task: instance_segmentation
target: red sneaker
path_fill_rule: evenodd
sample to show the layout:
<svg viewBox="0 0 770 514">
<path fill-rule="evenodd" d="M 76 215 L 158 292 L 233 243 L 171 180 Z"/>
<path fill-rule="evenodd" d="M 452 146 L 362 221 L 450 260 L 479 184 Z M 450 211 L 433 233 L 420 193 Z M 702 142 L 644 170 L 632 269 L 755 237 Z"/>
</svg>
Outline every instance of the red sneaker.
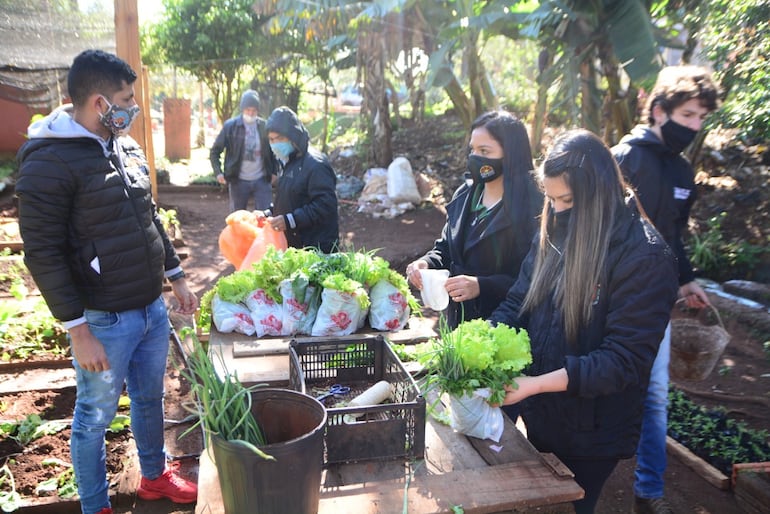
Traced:
<svg viewBox="0 0 770 514">
<path fill-rule="evenodd" d="M 105 507 L 96 513 L 97 514 L 113 514 L 113 510 L 109 507 Z"/>
<path fill-rule="evenodd" d="M 197 502 L 197 485 L 181 477 L 173 469 L 167 469 L 157 478 L 152 480 L 142 477 L 140 485 L 137 491 L 139 498 L 146 500 L 157 500 L 163 498 L 167 498 L 174 502 L 184 504 Z"/>
</svg>

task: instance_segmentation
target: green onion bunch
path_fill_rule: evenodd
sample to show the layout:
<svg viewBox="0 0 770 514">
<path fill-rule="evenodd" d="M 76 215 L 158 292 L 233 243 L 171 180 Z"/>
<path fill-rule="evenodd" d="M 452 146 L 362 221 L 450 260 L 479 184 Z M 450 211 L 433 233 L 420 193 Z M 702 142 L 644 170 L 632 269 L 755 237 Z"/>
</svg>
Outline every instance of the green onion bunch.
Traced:
<svg viewBox="0 0 770 514">
<path fill-rule="evenodd" d="M 244 446 L 263 458 L 275 460 L 271 457 L 258 448 L 267 444 L 261 428 L 251 412 L 252 402 L 252 391 L 259 385 L 244 387 L 238 379 L 236 374 L 231 374 L 226 370 L 221 355 L 218 355 L 225 379 L 220 378 L 209 355 L 192 330 L 184 329 L 180 332 L 183 338 L 192 342 L 192 350 L 187 357 L 187 366 L 179 371 L 189 382 L 196 399 L 195 412 L 198 416 L 198 422 L 185 432 L 184 436 L 201 424 L 206 433 L 216 435 L 232 443 Z"/>
</svg>

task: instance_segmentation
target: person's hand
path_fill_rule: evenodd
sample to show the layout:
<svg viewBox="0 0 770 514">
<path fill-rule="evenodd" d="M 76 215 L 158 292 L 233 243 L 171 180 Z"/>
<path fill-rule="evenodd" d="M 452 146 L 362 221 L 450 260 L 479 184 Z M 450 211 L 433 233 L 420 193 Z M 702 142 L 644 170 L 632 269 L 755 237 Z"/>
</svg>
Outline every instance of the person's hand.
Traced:
<svg viewBox="0 0 770 514">
<path fill-rule="evenodd" d="M 531 396 L 543 393 L 560 392 L 566 391 L 569 383 L 567 372 L 565 368 L 558 369 L 539 376 L 520 376 L 515 379 L 516 386 L 512 385 L 504 385 L 506 395 L 501 405 L 511 405 L 519 402 Z M 499 406 L 490 404 L 494 407 Z"/>
<path fill-rule="evenodd" d="M 225 185 L 226 184 L 226 180 L 224 175 L 222 174 L 217 174 L 216 177 L 217 182 L 221 185 Z"/>
<path fill-rule="evenodd" d="M 280 216 L 267 217 L 267 222 L 274 230 L 279 231 L 285 231 L 287 227 L 286 226 L 285 216 L 279 215 Z"/>
<path fill-rule="evenodd" d="M 504 387 L 506 394 L 502 403 L 500 404 L 489 404 L 493 407 L 498 407 L 506 405 L 513 405 L 525 399 L 533 394 L 531 386 L 533 377 L 528 377 L 523 376 L 515 378 L 516 386 L 509 384 L 504 385 Z"/>
<path fill-rule="evenodd" d="M 679 287 L 679 297 L 685 301 L 687 307 L 693 309 L 700 309 L 705 307 L 711 305 L 707 295 L 697 282 L 692 281 Z"/>
<path fill-rule="evenodd" d="M 422 278 L 419 270 L 428 268 L 428 264 L 425 260 L 419 259 L 407 265 L 406 270 L 406 277 L 408 281 L 412 284 L 419 290 L 421 290 L 423 286 L 422 282 Z"/>
<path fill-rule="evenodd" d="M 447 279 L 445 287 L 451 299 L 456 302 L 461 302 L 473 299 L 480 295 L 480 288 L 477 277 L 465 275 L 457 275 Z"/>
<path fill-rule="evenodd" d="M 103 345 L 93 334 L 87 324 L 83 323 L 69 329 L 68 331 L 71 341 L 73 357 L 81 368 L 90 372 L 102 372 L 110 369 L 110 365 Z"/>
<path fill-rule="evenodd" d="M 199 302 L 197 297 L 189 288 L 186 282 L 185 278 L 181 278 L 171 282 L 172 291 L 179 304 L 175 310 L 183 314 L 194 314 L 198 307 Z"/>
</svg>

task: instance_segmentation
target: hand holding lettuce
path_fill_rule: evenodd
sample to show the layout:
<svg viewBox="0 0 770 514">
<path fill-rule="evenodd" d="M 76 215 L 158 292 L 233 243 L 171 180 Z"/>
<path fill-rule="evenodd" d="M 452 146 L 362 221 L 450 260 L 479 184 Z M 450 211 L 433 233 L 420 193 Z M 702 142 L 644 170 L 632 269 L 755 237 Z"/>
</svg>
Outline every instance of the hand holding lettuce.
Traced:
<svg viewBox="0 0 770 514">
<path fill-rule="evenodd" d="M 426 368 L 428 388 L 433 388 L 450 396 L 452 413 L 452 426 L 460 432 L 476 437 L 498 440 L 502 432 L 502 411 L 498 408 L 490 405 L 500 405 L 505 397 L 505 385 L 515 386 L 515 378 L 521 375 L 521 371 L 532 361 L 529 337 L 525 329 L 518 330 L 501 323 L 494 327 L 480 319 L 463 322 L 454 330 L 450 331 L 442 317 L 439 338 L 420 345 L 418 351 L 418 361 Z"/>
</svg>

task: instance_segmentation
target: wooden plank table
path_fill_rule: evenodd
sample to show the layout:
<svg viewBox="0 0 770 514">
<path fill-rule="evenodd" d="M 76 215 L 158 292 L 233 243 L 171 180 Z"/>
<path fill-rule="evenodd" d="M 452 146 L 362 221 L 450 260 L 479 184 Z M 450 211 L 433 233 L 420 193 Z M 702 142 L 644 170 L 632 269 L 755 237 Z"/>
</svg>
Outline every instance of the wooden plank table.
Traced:
<svg viewBox="0 0 770 514">
<path fill-rule="evenodd" d="M 426 425 L 424 460 L 408 462 L 398 460 L 329 465 L 324 471 L 318 514 L 354 513 L 359 514 L 391 514 L 403 512 L 405 505 L 409 514 L 451 513 L 453 507 L 461 506 L 466 514 L 490 514 L 567 503 L 583 497 L 583 490 L 575 483 L 572 473 L 553 455 L 539 453 L 508 418 L 500 443 L 468 437 L 455 432 L 429 415 Z M 289 359 L 285 353 L 263 353 L 239 356 L 234 355 L 234 348 L 241 342 L 245 345 L 254 340 L 241 335 L 223 334 L 213 331 L 208 340 L 212 351 L 219 352 L 228 371 L 237 373 L 240 380 L 246 383 L 267 383 L 274 386 L 284 386 L 288 383 Z M 224 514 L 218 477 L 212 452 L 204 451 L 200 458 L 196 514 Z M 412 333 L 407 338 L 420 339 L 419 334 Z M 363 334 L 357 333 L 348 337 L 360 339 Z"/>
</svg>

